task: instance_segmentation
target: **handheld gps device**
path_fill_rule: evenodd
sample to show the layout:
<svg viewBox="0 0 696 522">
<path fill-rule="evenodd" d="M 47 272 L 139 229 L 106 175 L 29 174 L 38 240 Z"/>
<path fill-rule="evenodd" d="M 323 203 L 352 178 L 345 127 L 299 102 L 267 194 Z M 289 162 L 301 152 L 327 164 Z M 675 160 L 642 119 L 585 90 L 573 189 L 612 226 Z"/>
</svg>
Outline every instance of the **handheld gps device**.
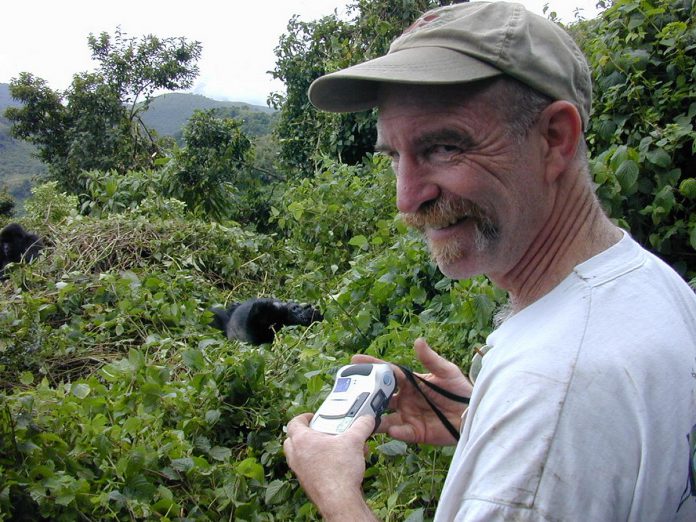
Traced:
<svg viewBox="0 0 696 522">
<path fill-rule="evenodd" d="M 396 388 L 396 380 L 393 371 L 389 364 L 353 364 L 344 366 L 338 370 L 335 383 L 331 392 L 316 412 L 310 424 L 311 428 L 325 433 L 338 434 L 343 432 L 359 417 L 365 415 L 373 415 L 376 419 L 375 429 L 379 425 L 380 417 L 387 407 L 390 398 Z"/>
</svg>

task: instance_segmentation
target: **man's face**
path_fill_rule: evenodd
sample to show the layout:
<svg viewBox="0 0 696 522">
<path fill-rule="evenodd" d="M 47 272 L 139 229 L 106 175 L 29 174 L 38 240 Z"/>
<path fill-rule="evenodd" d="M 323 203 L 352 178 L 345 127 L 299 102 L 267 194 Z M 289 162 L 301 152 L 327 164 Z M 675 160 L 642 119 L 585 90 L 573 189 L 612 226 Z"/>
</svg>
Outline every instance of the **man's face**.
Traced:
<svg viewBox="0 0 696 522">
<path fill-rule="evenodd" d="M 397 206 L 405 222 L 421 231 L 426 238 L 433 257 L 445 275 L 458 279 L 484 273 L 495 279 L 511 272 L 527 250 L 551 211 L 543 182 L 542 144 L 534 128 L 522 139 L 509 134 L 497 111 L 492 108 L 489 94 L 477 92 L 467 94 L 461 86 L 410 86 L 396 85 L 383 88 L 380 94 L 377 150 L 391 156 L 397 184 Z"/>
</svg>

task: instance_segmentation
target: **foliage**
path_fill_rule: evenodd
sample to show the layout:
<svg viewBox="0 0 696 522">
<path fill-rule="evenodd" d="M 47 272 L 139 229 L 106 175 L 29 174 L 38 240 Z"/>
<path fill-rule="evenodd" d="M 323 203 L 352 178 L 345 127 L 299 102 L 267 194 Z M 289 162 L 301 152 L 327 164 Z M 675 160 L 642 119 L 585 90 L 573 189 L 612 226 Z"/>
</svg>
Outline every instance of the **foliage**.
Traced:
<svg viewBox="0 0 696 522">
<path fill-rule="evenodd" d="M 595 155 L 593 170 L 599 196 L 610 214 L 629 230 L 637 240 L 649 246 L 683 273 L 696 275 L 696 176 L 694 158 L 696 151 L 696 132 L 693 124 L 696 113 L 696 41 L 695 4 L 689 0 L 616 0 L 600 19 L 586 23 L 581 41 L 593 69 L 595 89 L 594 112 L 588 138 Z"/>
<path fill-rule="evenodd" d="M 340 20 L 336 13 L 313 22 L 304 22 L 295 17 L 291 19 L 275 50 L 277 59 L 275 68 L 271 74 L 285 83 L 286 94 L 274 93 L 269 99 L 269 104 L 280 111 L 276 132 L 281 148 L 279 161 L 283 167 L 298 176 L 306 176 L 315 170 L 317 153 L 351 164 L 359 162 L 366 153 L 372 152 L 376 136 L 374 115 L 370 112 L 343 114 L 331 114 L 318 111 L 308 102 L 307 91 L 312 81 L 322 75 L 384 54 L 393 38 L 399 34 L 423 12 L 438 4 L 429 0 L 406 0 L 399 2 L 358 0 L 349 6 L 353 18 L 349 21 Z"/>
<path fill-rule="evenodd" d="M 151 35 L 141 39 L 127 38 L 118 29 L 113 40 L 106 32 L 97 37 L 90 35 L 88 42 L 93 56 L 100 64 L 98 71 L 75 74 L 70 88 L 63 93 L 51 90 L 43 80 L 28 73 L 22 73 L 10 83 L 10 94 L 23 105 L 9 108 L 4 113 L 13 124 L 12 135 L 30 142 L 37 146 L 39 158 L 48 165 L 50 174 L 64 189 L 74 193 L 80 193 L 79 176 L 82 170 L 115 170 L 119 172 L 151 166 L 157 147 L 154 139 L 140 121 L 139 114 L 146 107 L 154 90 L 160 88 L 177 89 L 189 87 L 197 72 L 195 64 L 202 51 L 198 42 L 188 43 L 182 38 L 160 39 Z M 144 97 L 144 104 L 136 103 L 140 96 Z"/>
<path fill-rule="evenodd" d="M 240 122 L 230 119 L 222 119 L 215 117 L 212 111 L 195 113 L 185 128 L 185 146 L 180 148 L 174 144 L 169 160 L 159 162 L 165 164 L 164 169 L 154 170 L 130 171 L 123 174 L 113 171 L 106 172 L 97 170 L 81 173 L 80 184 L 84 187 L 82 211 L 96 216 L 140 208 L 145 200 L 149 199 L 151 205 L 155 203 L 171 207 L 173 200 L 178 200 L 188 212 L 201 214 L 217 220 L 240 215 L 238 202 L 252 197 L 252 186 L 261 182 L 261 178 L 249 175 L 248 163 L 254 158 L 252 144 L 240 129 Z"/>
<path fill-rule="evenodd" d="M 154 93 L 161 89 L 171 91 L 184 89 L 190 87 L 198 73 L 197 61 L 200 56 L 202 48 L 199 42 L 187 42 L 184 37 L 161 38 L 150 34 L 141 38 L 129 37 L 117 27 L 113 37 L 104 31 L 98 36 L 90 34 L 88 38 L 88 44 L 92 53 L 92 58 L 100 63 L 99 69 L 103 76 L 105 83 L 116 89 L 119 99 L 131 109 L 130 117 L 131 121 L 141 111 L 146 110 Z M 139 104 L 142 96 L 143 104 Z"/>
<path fill-rule="evenodd" d="M 169 194 L 183 201 L 193 210 L 201 209 L 211 216 L 219 219 L 228 216 L 232 200 L 231 195 L 240 188 L 236 186 L 245 164 L 250 161 L 253 153 L 251 142 L 241 130 L 241 122 L 230 118 L 216 118 L 213 111 L 196 111 L 184 128 L 183 135 L 185 146 L 181 148 L 174 147 L 172 157 L 165 170 L 165 177 L 169 187 Z"/>
<path fill-rule="evenodd" d="M 78 197 L 74 195 L 70 195 L 63 192 L 59 192 L 57 181 L 51 181 L 37 186 L 31 189 L 32 197 L 26 202 L 25 207 L 28 218 L 38 224 L 56 224 L 60 223 L 67 217 L 76 213 L 78 202 Z"/>
<path fill-rule="evenodd" d="M 0 215 L 5 216 L 11 216 L 14 212 L 15 205 L 16 203 L 13 197 L 8 192 L 6 187 L 2 187 L 0 190 Z"/>
<path fill-rule="evenodd" d="M 82 213 L 98 216 L 132 210 L 137 208 L 146 197 L 156 197 L 164 193 L 163 172 L 155 170 L 129 171 L 124 174 L 120 174 L 115 171 L 107 171 L 94 170 L 92 171 L 83 171 L 80 177 L 80 184 L 84 187 L 82 195 L 83 201 L 80 208 Z"/>
<path fill-rule="evenodd" d="M 251 109 L 247 106 L 241 105 L 229 107 L 223 106 L 215 109 L 216 113 L 219 117 L 230 118 L 242 121 L 242 130 L 249 136 L 254 137 L 265 136 L 272 133 L 273 127 L 277 119 L 277 112 L 264 112 L 257 110 Z"/>
<path fill-rule="evenodd" d="M 271 209 L 271 219 L 284 241 L 283 250 L 277 254 L 289 263 L 301 263 L 306 267 L 307 277 L 312 277 L 321 282 L 347 269 L 355 253 L 382 247 L 395 231 L 392 206 L 394 194 L 393 176 L 384 157 L 374 155 L 368 158 L 364 165 L 354 166 L 333 163 L 327 158 L 314 178 L 300 180 L 288 186 L 279 202 L 283 207 Z M 324 294 L 324 289 L 320 288 L 319 293 Z"/>
</svg>

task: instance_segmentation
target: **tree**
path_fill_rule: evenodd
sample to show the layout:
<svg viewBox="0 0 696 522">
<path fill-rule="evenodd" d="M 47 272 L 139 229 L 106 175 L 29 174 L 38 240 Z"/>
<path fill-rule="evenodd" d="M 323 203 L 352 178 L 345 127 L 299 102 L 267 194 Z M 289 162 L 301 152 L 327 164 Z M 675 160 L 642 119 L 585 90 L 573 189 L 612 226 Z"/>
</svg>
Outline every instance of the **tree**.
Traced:
<svg viewBox="0 0 696 522">
<path fill-rule="evenodd" d="M 175 146 L 172 152 L 172 157 L 165 169 L 165 177 L 168 181 L 168 195 L 185 202 L 191 210 L 201 210 L 215 218 L 229 217 L 233 212 L 234 201 L 233 196 L 254 180 L 251 176 L 246 175 L 246 166 L 253 158 L 253 148 L 251 142 L 241 129 L 242 123 L 236 119 L 216 117 L 214 109 L 207 111 L 196 111 L 189 120 L 183 130 L 184 147 L 179 148 Z"/>
<path fill-rule="evenodd" d="M 147 107 L 155 91 L 159 89 L 175 90 L 190 87 L 198 72 L 196 63 L 201 53 L 200 42 L 189 43 L 183 38 L 160 38 L 150 35 L 139 38 L 129 38 L 118 29 L 113 38 L 105 32 L 99 36 L 89 35 L 88 42 L 93 57 L 99 64 L 97 71 L 74 74 L 71 86 L 63 93 L 51 90 L 43 79 L 24 72 L 11 81 L 10 94 L 23 105 L 7 109 L 5 115 L 13 124 L 12 133 L 14 137 L 32 142 L 37 146 L 39 158 L 49 166 L 49 174 L 66 190 L 77 193 L 81 191 L 80 174 L 86 170 L 113 170 L 123 173 L 130 169 L 151 167 L 158 151 L 156 140 L 143 125 L 139 116 Z"/>
<path fill-rule="evenodd" d="M 440 4 L 449 4 L 454 2 L 434 2 L 430 0 L 404 0 L 398 3 L 385 0 L 358 0 L 348 8 L 353 17 L 350 21 L 342 21 L 336 13 L 313 22 L 302 22 L 296 17 L 291 19 L 275 50 L 277 59 L 275 68 L 271 74 L 285 83 L 287 93 L 273 93 L 268 102 L 276 109 L 281 111 L 275 133 L 281 146 L 279 157 L 282 166 L 300 176 L 311 176 L 320 157 L 324 154 L 350 164 L 358 163 L 367 152 L 372 152 L 376 135 L 374 112 L 335 114 L 318 111 L 308 102 L 307 91 L 312 81 L 321 75 L 385 54 L 391 41 L 397 36 L 423 12 Z"/>
</svg>

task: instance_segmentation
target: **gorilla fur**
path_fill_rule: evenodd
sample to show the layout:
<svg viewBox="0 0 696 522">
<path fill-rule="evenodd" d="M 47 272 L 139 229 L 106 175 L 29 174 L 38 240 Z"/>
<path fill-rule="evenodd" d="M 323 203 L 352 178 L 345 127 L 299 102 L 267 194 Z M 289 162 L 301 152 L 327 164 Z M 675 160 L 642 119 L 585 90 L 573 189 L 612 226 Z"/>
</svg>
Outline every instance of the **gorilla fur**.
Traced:
<svg viewBox="0 0 696 522">
<path fill-rule="evenodd" d="M 10 263 L 15 263 L 23 261 L 30 261 L 39 255 L 40 251 L 44 246 L 43 241 L 35 234 L 25 231 L 22 226 L 17 223 L 10 223 L 0 231 L 0 276 L 3 274 L 5 266 Z"/>
<path fill-rule="evenodd" d="M 321 313 L 310 305 L 305 305 L 292 302 L 285 302 L 272 298 L 253 298 L 241 303 L 234 303 L 226 310 L 218 308 L 211 309 L 215 316 L 211 324 L 225 332 L 229 340 L 235 339 L 255 345 L 273 342 L 275 333 L 284 326 L 293 325 L 308 326 L 316 321 L 320 321 L 324 318 Z"/>
</svg>

